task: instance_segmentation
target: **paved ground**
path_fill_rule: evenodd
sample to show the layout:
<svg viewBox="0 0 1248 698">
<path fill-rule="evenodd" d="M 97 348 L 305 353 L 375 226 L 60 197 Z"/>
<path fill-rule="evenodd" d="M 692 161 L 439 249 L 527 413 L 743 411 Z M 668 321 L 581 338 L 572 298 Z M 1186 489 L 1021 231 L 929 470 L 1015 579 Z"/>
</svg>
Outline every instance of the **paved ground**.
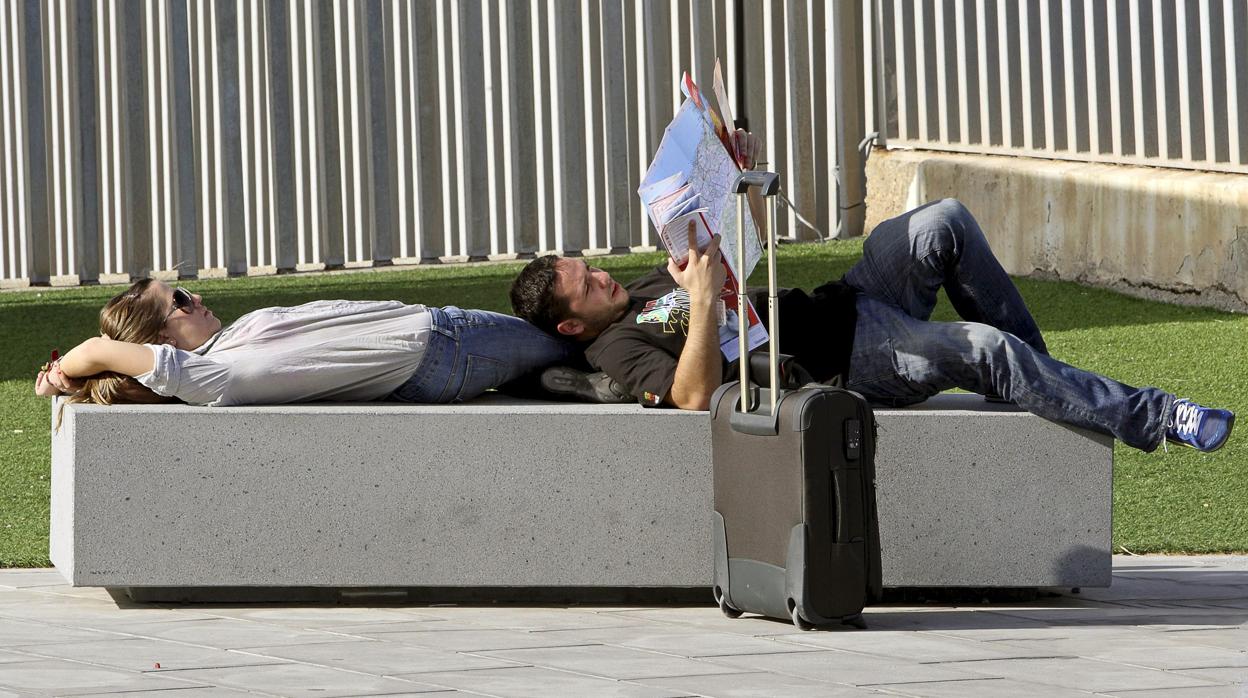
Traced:
<svg viewBox="0 0 1248 698">
<path fill-rule="evenodd" d="M 578 607 L 464 606 L 400 607 L 235 605 L 121 606 L 102 590 L 69 588 L 52 570 L 0 570 L 0 695 L 139 695 L 149 698 L 229 695 L 340 696 L 426 693 L 501 696 L 1011 696 L 1248 696 L 1248 557 L 1118 557 L 1113 588 L 1016 604 L 881 606 L 868 609 L 869 630 L 797 632 L 791 625 L 757 618 L 726 619 L 714 607 Z"/>
</svg>

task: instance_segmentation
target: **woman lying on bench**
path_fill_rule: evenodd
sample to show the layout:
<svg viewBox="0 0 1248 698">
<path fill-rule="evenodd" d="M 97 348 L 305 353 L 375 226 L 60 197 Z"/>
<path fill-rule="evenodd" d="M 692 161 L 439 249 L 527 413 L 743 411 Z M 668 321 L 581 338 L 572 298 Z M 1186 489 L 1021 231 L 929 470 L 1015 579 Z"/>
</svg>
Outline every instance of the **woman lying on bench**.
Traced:
<svg viewBox="0 0 1248 698">
<path fill-rule="evenodd" d="M 383 399 L 427 403 L 457 402 L 470 399 L 536 368 L 566 360 L 574 351 L 571 344 L 553 337 L 517 318 L 487 311 L 407 305 L 397 301 L 317 301 L 294 307 L 270 307 L 249 312 L 227 327 L 204 306 L 199 295 L 146 278 L 110 300 L 100 313 L 101 336 L 86 340 L 39 373 L 35 391 L 42 396 L 70 394 L 70 401 L 102 404 L 180 401 L 204 405 L 273 404 L 325 400 L 360 401 Z"/>
</svg>

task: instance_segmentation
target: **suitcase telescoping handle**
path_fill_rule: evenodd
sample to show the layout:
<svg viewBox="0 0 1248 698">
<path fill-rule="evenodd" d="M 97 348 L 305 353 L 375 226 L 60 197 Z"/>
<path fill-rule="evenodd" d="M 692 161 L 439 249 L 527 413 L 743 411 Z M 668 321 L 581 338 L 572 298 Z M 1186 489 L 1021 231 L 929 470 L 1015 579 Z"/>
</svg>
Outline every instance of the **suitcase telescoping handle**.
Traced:
<svg viewBox="0 0 1248 698">
<path fill-rule="evenodd" d="M 775 417 L 779 382 L 779 339 L 776 264 L 775 254 L 776 208 L 775 197 L 780 187 L 780 178 L 778 173 L 758 171 L 744 171 L 737 176 L 733 184 L 733 191 L 737 196 L 737 270 L 745 269 L 745 194 L 752 187 L 757 187 L 768 204 L 767 239 L 766 245 L 768 261 L 768 326 L 770 331 L 769 352 L 769 378 L 770 416 Z M 740 373 L 740 408 L 742 413 L 749 412 L 752 389 L 750 377 L 748 336 L 747 283 L 745 278 L 740 277 L 737 302 L 738 338 Z"/>
</svg>

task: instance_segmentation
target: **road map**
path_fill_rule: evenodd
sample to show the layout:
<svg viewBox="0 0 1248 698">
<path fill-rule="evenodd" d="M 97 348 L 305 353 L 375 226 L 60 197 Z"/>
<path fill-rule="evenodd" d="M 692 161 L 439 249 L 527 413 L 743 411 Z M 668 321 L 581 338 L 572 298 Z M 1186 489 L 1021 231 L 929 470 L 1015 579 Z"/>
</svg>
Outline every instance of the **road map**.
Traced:
<svg viewBox="0 0 1248 698">
<path fill-rule="evenodd" d="M 697 223 L 699 249 L 705 249 L 715 233 L 721 236 L 720 246 L 728 272 L 722 297 L 727 310 L 719 327 L 721 350 L 727 360 L 734 361 L 739 355 L 736 318 L 738 279 L 747 278 L 761 257 L 761 245 L 757 228 L 747 205 L 745 220 L 745 269 L 738 269 L 737 197 L 730 189 L 741 170 L 730 153 L 725 123 L 686 75 L 681 83 L 686 99 L 665 131 L 658 149 L 638 189 L 651 221 L 672 258 L 682 265 L 687 257 L 687 223 L 693 217 Z M 749 321 L 749 348 L 753 349 L 767 341 L 768 335 L 754 309 L 747 301 Z M 717 85 L 717 92 L 722 94 L 722 86 Z"/>
</svg>

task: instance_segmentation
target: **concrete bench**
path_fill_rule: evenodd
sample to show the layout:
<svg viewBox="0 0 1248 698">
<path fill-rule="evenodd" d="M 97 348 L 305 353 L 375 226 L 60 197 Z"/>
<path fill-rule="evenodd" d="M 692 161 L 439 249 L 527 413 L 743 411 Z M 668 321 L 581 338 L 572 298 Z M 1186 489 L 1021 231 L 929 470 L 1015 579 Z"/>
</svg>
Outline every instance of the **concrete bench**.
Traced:
<svg viewBox="0 0 1248 698">
<path fill-rule="evenodd" d="M 52 447 L 51 559 L 73 585 L 129 588 L 356 587 L 697 588 L 711 584 L 712 479 L 708 415 L 627 405 L 564 404 L 489 396 L 468 404 L 445 406 L 372 404 L 215 408 L 180 406 L 68 406 Z M 942 395 L 914 408 L 878 410 L 877 482 L 884 584 L 891 587 L 1050 587 L 1107 586 L 1110 580 L 1112 442 L 1109 438 L 1070 428 L 970 395 Z"/>
</svg>

